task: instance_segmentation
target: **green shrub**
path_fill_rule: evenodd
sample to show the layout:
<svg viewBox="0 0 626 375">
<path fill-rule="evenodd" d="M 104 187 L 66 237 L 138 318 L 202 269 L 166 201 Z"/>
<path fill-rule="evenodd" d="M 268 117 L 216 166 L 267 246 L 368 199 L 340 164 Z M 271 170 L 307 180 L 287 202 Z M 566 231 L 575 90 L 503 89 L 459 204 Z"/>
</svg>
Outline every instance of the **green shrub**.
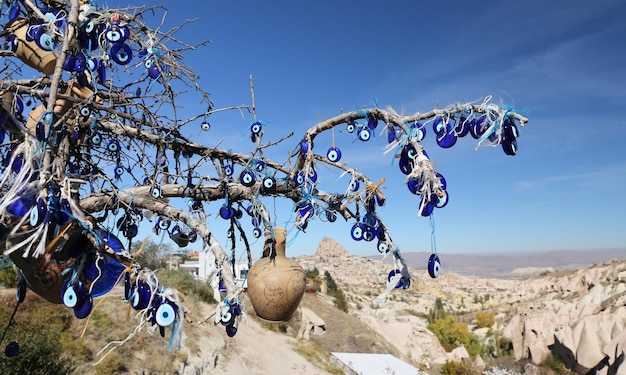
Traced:
<svg viewBox="0 0 626 375">
<path fill-rule="evenodd" d="M 163 270 L 158 273 L 159 283 L 168 287 L 171 287 L 176 289 L 187 296 L 195 296 L 200 300 L 212 304 L 216 302 L 213 296 L 213 290 L 208 283 L 197 280 L 188 272 L 179 268 L 178 270 Z"/>
<path fill-rule="evenodd" d="M 307 279 L 316 279 L 319 275 L 319 270 L 315 267 L 311 270 L 307 270 L 305 274 Z"/>
<path fill-rule="evenodd" d="M 344 294 L 342 290 L 337 290 L 334 295 L 335 295 L 334 303 L 337 308 L 342 311 L 347 313 L 349 308 L 347 301 Z"/>
<path fill-rule="evenodd" d="M 325 279 L 327 286 L 328 294 L 333 295 L 338 289 L 338 287 L 335 281 L 332 277 L 330 273 L 327 271 L 325 271 Z"/>
<path fill-rule="evenodd" d="M 455 348 L 463 345 L 471 356 L 473 357 L 481 353 L 482 347 L 477 336 L 471 333 L 466 323 L 455 321 L 454 317 L 448 315 L 445 318 L 437 320 L 427 326 L 428 329 L 435 334 L 446 351 L 450 351 Z"/>
<path fill-rule="evenodd" d="M 73 372 L 75 364 L 69 355 L 79 352 L 85 353 L 82 344 L 72 338 L 69 332 L 70 320 L 70 310 L 53 305 L 30 293 L 25 302 L 21 304 L 11 327 L 7 333 L 3 344 L 14 341 L 19 344 L 20 350 L 17 356 L 9 358 L 4 355 L 0 356 L 0 373 L 4 375 L 19 374 L 34 374 L 38 375 L 51 374 L 68 374 Z M 0 300 L 0 321 L 8 322 L 16 302 L 13 296 L 7 297 Z M 70 348 L 65 345 L 70 342 L 74 345 Z"/>
<path fill-rule="evenodd" d="M 0 269 L 0 285 L 2 285 L 7 288 L 15 288 L 17 285 L 17 274 L 14 269 L 13 267 L 5 267 L 7 268 Z"/>
<path fill-rule="evenodd" d="M 429 309 L 429 313 L 427 319 L 429 323 L 433 323 L 437 320 L 445 318 L 448 314 L 445 311 L 441 298 L 436 298 L 435 304 L 434 308 Z"/>
<path fill-rule="evenodd" d="M 477 375 L 480 373 L 475 368 L 473 364 L 469 361 L 458 362 L 452 361 L 447 361 L 442 367 L 442 375 Z"/>
<path fill-rule="evenodd" d="M 495 321 L 495 316 L 493 313 L 480 311 L 476 313 L 477 327 L 478 328 L 487 328 L 492 327 Z"/>
</svg>

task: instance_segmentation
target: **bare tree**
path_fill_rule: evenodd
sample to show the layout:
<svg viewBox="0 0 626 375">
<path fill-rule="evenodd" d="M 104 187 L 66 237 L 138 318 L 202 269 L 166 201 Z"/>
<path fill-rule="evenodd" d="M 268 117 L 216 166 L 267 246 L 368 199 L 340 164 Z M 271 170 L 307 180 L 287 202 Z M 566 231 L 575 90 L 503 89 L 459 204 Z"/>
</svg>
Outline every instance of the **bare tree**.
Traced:
<svg viewBox="0 0 626 375">
<path fill-rule="evenodd" d="M 4 42 L 0 87 L 1 100 L 3 173 L 0 182 L 0 222 L 7 245 L 4 254 L 12 258 L 31 289 L 53 302 L 77 306 L 71 298 L 83 299 L 76 286 L 81 280 L 88 289 L 98 284 L 101 269 L 93 270 L 105 257 L 127 284 L 127 293 L 132 293 L 136 278 L 149 285 L 153 293 L 172 305 L 179 319 L 183 310 L 174 293 L 146 275 L 129 250 L 140 225 L 152 225 L 155 233 L 166 233 L 179 247 L 198 240 L 212 253 L 224 275 L 232 274 L 230 257 L 206 226 L 208 208 L 220 205 L 219 215 L 230 222 L 229 238 L 242 237 L 250 261 L 249 234 L 238 220 L 245 214 L 254 220 L 253 237 L 264 236 L 271 254 L 273 216 L 264 204 L 263 197 L 282 198 L 294 202 L 294 227 L 303 231 L 315 216 L 334 223 L 338 216 L 352 224 L 352 235 L 356 240 L 375 241 L 380 252 L 393 254 L 400 267 L 390 280 L 388 290 L 409 284 L 410 276 L 388 228 L 376 210 L 387 200 L 381 188 L 384 181 L 372 181 L 366 174 L 341 162 L 341 150 L 335 146 L 320 151 L 314 142 L 317 136 L 339 127 L 365 143 L 377 132 L 387 135 L 387 151 L 395 156 L 409 188 L 420 202 L 419 212 L 423 217 L 447 203 L 446 180 L 436 172 L 421 143 L 426 126 L 432 127 L 440 147 L 451 147 L 457 139 L 470 133 L 482 145 L 499 146 L 509 155 L 516 154 L 518 129 L 528 121 L 513 110 L 491 102 L 490 98 L 474 103 L 461 103 L 407 115 L 376 106 L 343 113 L 314 125 L 299 137 L 287 133 L 281 139 L 266 140 L 266 124 L 256 118 L 254 91 L 251 78 L 251 104 L 215 109 L 209 94 L 197 85 L 198 75 L 182 61 L 185 53 L 203 46 L 209 41 L 191 45 L 177 38 L 177 33 L 188 21 L 169 30 L 144 24 L 146 16 L 165 11 L 161 8 L 104 9 L 85 1 L 4 1 L 1 8 L 6 17 L 2 35 Z M 216 145 L 197 144 L 185 132 L 186 124 L 201 122 L 202 130 L 209 130 L 208 116 L 224 110 L 238 110 L 250 117 L 249 133 L 251 149 L 233 152 Z M 316 177 L 321 165 L 350 174 L 351 184 L 345 191 L 326 191 Z M 187 91 L 196 93 L 204 109 L 190 118 L 179 118 L 178 95 Z M 288 160 L 267 159 L 267 150 L 290 143 Z M 228 299 L 234 300 L 241 290 L 227 277 Z M 438 275 L 438 258 L 432 256 L 431 277 Z M 146 320 L 154 322 L 154 312 L 146 305 Z M 38 78 L 23 78 L 34 69 Z M 124 245 L 116 236 L 124 237 L 130 244 Z M 77 316 L 85 316 L 85 311 L 76 311 Z"/>
</svg>

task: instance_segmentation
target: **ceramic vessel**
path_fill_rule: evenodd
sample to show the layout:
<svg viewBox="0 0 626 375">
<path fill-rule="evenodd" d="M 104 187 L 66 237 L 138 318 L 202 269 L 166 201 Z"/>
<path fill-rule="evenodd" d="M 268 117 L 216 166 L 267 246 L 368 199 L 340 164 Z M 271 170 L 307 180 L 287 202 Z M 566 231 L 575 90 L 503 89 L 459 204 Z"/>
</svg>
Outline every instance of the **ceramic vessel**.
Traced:
<svg viewBox="0 0 626 375">
<path fill-rule="evenodd" d="M 285 322 L 291 319 L 301 300 L 304 293 L 306 283 L 305 272 L 298 262 L 285 256 L 285 228 L 274 228 L 274 235 L 276 257 L 267 256 L 257 261 L 250 269 L 248 275 L 248 294 L 254 309 L 258 317 L 268 322 L 277 323 Z"/>
<path fill-rule="evenodd" d="M 50 51 L 44 51 L 33 41 L 26 41 L 26 33 L 29 25 L 25 19 L 19 19 L 8 25 L 8 28 L 12 28 L 17 39 L 19 40 L 15 54 L 18 58 L 32 68 L 35 69 L 44 74 L 49 75 L 53 73 L 56 65 L 56 57 L 54 53 Z"/>
</svg>

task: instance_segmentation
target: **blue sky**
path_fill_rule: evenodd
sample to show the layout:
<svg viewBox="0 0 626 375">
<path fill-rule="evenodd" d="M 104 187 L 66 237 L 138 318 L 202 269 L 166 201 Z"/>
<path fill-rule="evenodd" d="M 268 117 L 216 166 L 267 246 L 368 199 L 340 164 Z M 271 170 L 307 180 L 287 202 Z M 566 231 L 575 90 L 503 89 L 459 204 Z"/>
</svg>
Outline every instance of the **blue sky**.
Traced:
<svg viewBox="0 0 626 375">
<path fill-rule="evenodd" d="M 293 130 L 296 136 L 276 149 L 282 161 L 308 127 L 330 116 L 377 103 L 405 113 L 423 112 L 457 102 L 471 102 L 492 94 L 494 102 L 503 101 L 531 120 L 521 131 L 518 156 L 509 157 L 499 148 L 475 148 L 476 140 L 464 137 L 452 149 L 439 149 L 431 133 L 423 142 L 438 171 L 448 179 L 449 205 L 434 212 L 437 249 L 441 253 L 487 253 L 508 254 L 568 249 L 623 249 L 626 256 L 626 123 L 623 112 L 626 107 L 626 1 L 490 1 L 475 2 L 356 1 L 274 2 L 244 1 L 161 1 L 169 10 L 167 25 L 175 25 L 187 18 L 199 18 L 178 35 L 191 44 L 207 38 L 213 43 L 187 55 L 187 62 L 201 74 L 200 85 L 209 92 L 218 107 L 249 103 L 249 75 L 253 74 L 258 118 L 270 123 L 265 139 L 277 139 Z M 373 181 L 386 176 L 387 205 L 379 211 L 402 252 L 431 250 L 430 220 L 417 216 L 419 201 L 405 187 L 403 177 L 390 155 L 384 155 L 385 136 L 363 144 L 345 132 L 335 132 L 335 142 L 343 151 L 345 160 L 370 175 Z M 290 232 L 289 254 L 313 254 L 322 237 L 333 237 L 355 255 L 376 254 L 375 243 L 355 242 L 350 237 L 351 223 L 327 223 L 317 220 L 310 223 L 306 233 Z M 233 113 L 210 116 L 212 131 L 197 135 L 203 144 L 212 145 L 223 139 L 223 147 L 248 150 L 250 141 L 242 137 L 252 118 Z M 324 190 L 343 191 L 348 182 L 332 172 L 322 180 Z M 289 219 L 291 205 L 271 203 L 279 224 Z M 209 219 L 209 227 L 219 236 L 226 237 L 219 219 Z M 330 144 L 330 138 L 319 138 L 316 144 L 322 154 Z M 185 101 L 189 114 L 201 111 L 204 106 Z M 128 1 L 110 1 L 111 5 L 128 5 Z M 157 3 L 140 0 L 132 5 Z"/>
</svg>

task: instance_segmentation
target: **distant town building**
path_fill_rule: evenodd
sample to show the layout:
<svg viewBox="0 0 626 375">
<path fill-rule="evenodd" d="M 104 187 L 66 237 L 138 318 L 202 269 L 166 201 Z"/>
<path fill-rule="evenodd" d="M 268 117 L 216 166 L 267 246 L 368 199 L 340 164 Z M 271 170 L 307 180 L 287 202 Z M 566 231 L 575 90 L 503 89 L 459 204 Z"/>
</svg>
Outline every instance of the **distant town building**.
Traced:
<svg viewBox="0 0 626 375">
<path fill-rule="evenodd" d="M 185 270 L 194 276 L 198 280 L 210 282 L 217 271 L 216 262 L 215 258 L 212 252 L 204 252 L 192 252 L 187 254 L 185 261 L 177 265 L 177 268 Z M 249 268 L 247 262 L 235 262 L 235 277 L 237 282 L 246 282 Z"/>
</svg>

